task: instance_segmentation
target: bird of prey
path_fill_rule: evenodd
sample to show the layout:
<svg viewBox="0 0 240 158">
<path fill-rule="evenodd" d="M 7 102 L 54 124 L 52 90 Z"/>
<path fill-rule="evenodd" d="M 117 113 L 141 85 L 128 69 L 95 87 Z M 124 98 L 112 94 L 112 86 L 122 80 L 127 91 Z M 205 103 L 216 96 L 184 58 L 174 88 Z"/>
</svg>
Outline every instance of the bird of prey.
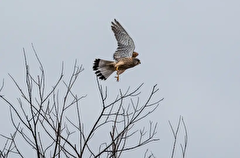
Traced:
<svg viewBox="0 0 240 158">
<path fill-rule="evenodd" d="M 116 61 L 111 61 L 100 59 L 95 59 L 94 63 L 93 64 L 93 69 L 98 77 L 99 79 L 106 80 L 115 70 L 117 75 L 116 77 L 118 82 L 119 80 L 119 75 L 123 73 L 126 69 L 131 68 L 139 64 L 141 64 L 140 60 L 137 58 L 138 54 L 137 52 L 134 52 L 135 47 L 134 42 L 119 22 L 118 22 L 115 18 L 113 23 L 112 21 L 112 25 L 111 27 L 117 41 L 118 46 L 117 49 L 113 55 L 114 60 Z"/>
</svg>

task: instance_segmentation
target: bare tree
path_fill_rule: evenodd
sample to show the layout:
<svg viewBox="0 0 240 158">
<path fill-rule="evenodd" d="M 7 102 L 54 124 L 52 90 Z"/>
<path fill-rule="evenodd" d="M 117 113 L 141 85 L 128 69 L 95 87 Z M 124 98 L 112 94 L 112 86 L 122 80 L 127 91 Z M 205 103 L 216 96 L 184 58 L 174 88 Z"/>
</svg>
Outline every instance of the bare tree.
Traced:
<svg viewBox="0 0 240 158">
<path fill-rule="evenodd" d="M 184 133 L 184 139 L 183 143 L 180 144 L 182 154 L 182 158 L 185 158 L 186 154 L 186 152 L 188 141 L 188 134 L 186 125 L 182 116 L 180 116 L 178 122 L 178 123 L 175 130 L 174 129 L 170 121 L 169 120 L 169 124 L 171 128 L 174 139 L 173 145 L 172 149 L 171 158 L 174 158 L 176 147 L 177 149 L 176 143 L 177 145 L 177 140 L 179 137 L 180 127 L 183 127 Z"/>
<path fill-rule="evenodd" d="M 5 146 L 0 152 L 0 157 L 9 157 L 14 154 L 20 157 L 26 157 L 26 152 L 25 154 L 17 140 L 22 139 L 28 146 L 30 151 L 32 148 L 37 158 L 54 157 L 74 157 L 78 158 L 87 157 L 102 157 L 117 158 L 121 157 L 124 152 L 129 151 L 159 140 L 156 136 L 157 130 L 157 123 L 149 122 L 149 127 L 144 127 L 140 129 L 135 126 L 155 111 L 158 107 L 163 98 L 157 100 L 154 98 L 158 91 L 157 85 L 153 86 L 146 101 L 142 100 L 140 96 L 142 84 L 134 89 L 129 88 L 125 91 L 119 89 L 119 93 L 113 101 L 110 100 L 107 87 L 103 87 L 96 77 L 96 79 L 99 93 L 101 97 L 100 103 L 101 107 L 101 112 L 99 113 L 95 122 L 91 127 L 89 131 L 84 130 L 86 122 L 82 122 L 80 102 L 86 95 L 79 96 L 73 92 L 73 88 L 83 70 L 83 66 L 78 66 L 77 62 L 75 62 L 72 73 L 68 81 L 64 81 L 64 73 L 63 66 L 57 81 L 53 86 L 51 90 L 47 91 L 45 71 L 43 66 L 33 46 L 32 47 L 38 62 L 40 72 L 36 77 L 32 75 L 27 59 L 26 54 L 24 49 L 25 73 L 25 78 L 26 90 L 20 85 L 12 75 L 9 75 L 15 84 L 21 95 L 17 105 L 13 103 L 1 94 L 0 97 L 10 108 L 11 121 L 16 131 L 9 136 L 3 136 L 6 140 Z M 95 144 L 99 144 L 97 151 L 92 142 L 95 141 L 95 136 L 103 129 L 108 129 L 105 127 L 110 127 L 108 133 L 104 136 L 108 138 L 104 140 L 99 139 Z M 68 113 L 71 108 L 76 111 L 76 119 L 69 117 Z M 143 157 L 154 157 L 154 155 L 146 151 Z M 4 84 L 2 84 L 0 91 L 2 93 Z"/>
</svg>

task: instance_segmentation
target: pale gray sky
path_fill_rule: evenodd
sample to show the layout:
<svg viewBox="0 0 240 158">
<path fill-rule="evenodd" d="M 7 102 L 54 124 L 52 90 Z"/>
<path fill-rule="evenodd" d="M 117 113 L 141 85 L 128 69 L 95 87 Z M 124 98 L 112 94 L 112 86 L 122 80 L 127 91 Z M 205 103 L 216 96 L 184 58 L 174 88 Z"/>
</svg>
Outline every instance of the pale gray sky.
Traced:
<svg viewBox="0 0 240 158">
<path fill-rule="evenodd" d="M 240 106 L 240 75 L 239 71 L 240 65 L 240 24 L 239 20 L 240 10 L 240 0 L 207 0 L 195 1 L 189 0 L 125 1 L 66 1 L 62 0 L 54 1 L 44 1 L 39 2 L 27 0 L 18 1 L 2 0 L 0 7 L 1 28 L 0 33 L 0 80 L 5 79 L 5 88 L 3 92 L 7 98 L 15 99 L 19 94 L 10 79 L 8 73 L 12 74 L 20 83 L 24 80 L 23 57 L 22 47 L 26 49 L 29 62 L 33 71 L 38 69 L 30 44 L 33 43 L 44 66 L 48 77 L 49 89 L 51 87 L 60 71 L 62 61 L 64 61 L 66 75 L 70 74 L 76 58 L 79 64 L 83 64 L 85 69 L 81 76 L 78 85 L 80 89 L 76 93 L 89 95 L 84 100 L 86 115 L 91 115 L 96 107 L 100 102 L 94 74 L 92 70 L 92 63 L 95 58 L 112 59 L 112 55 L 116 48 L 116 42 L 109 23 L 115 18 L 120 22 L 135 41 L 136 49 L 142 64 L 126 72 L 120 76 L 120 83 L 116 82 L 114 76 L 101 83 L 109 87 L 109 91 L 116 92 L 119 88 L 126 89 L 129 85 L 133 88 L 144 82 L 143 90 L 147 95 L 153 85 L 157 83 L 160 90 L 158 97 L 165 97 L 158 110 L 149 119 L 159 122 L 158 133 L 160 141 L 149 146 L 156 157 L 170 157 L 173 138 L 167 120 L 177 123 L 179 115 L 183 116 L 188 127 L 189 139 L 187 157 L 192 158 L 224 158 L 228 157 L 235 158 L 240 157 Z M 10 119 L 8 106 L 1 101 L 0 124 L 2 134 L 12 132 L 9 123 Z"/>
</svg>

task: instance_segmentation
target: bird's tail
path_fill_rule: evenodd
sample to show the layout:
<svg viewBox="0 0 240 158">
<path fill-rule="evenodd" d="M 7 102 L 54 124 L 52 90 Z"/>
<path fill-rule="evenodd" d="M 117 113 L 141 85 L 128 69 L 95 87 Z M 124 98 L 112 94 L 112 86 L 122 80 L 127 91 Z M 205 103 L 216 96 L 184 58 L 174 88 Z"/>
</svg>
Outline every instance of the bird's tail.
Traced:
<svg viewBox="0 0 240 158">
<path fill-rule="evenodd" d="M 114 61 L 110 61 L 99 59 L 95 59 L 94 63 L 93 64 L 93 69 L 95 72 L 95 73 L 99 78 L 100 79 L 105 80 L 115 71 L 114 64 L 115 62 Z"/>
</svg>

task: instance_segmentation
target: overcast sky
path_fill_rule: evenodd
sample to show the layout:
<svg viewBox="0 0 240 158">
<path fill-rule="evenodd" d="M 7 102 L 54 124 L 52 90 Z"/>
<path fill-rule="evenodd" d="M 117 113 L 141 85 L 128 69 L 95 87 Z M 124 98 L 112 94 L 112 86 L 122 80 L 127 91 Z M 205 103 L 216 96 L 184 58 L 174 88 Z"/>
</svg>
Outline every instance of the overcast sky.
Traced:
<svg viewBox="0 0 240 158">
<path fill-rule="evenodd" d="M 187 153 L 188 158 L 240 158 L 240 152 L 240 71 L 240 23 L 239 19 L 240 13 L 240 0 L 201 0 L 197 1 L 189 0 L 129 1 L 124 0 L 118 1 L 109 0 L 103 1 L 66 1 L 62 0 L 54 1 L 43 1 L 39 2 L 27 0 L 18 1 L 2 0 L 0 7 L 0 17 L 1 21 L 0 32 L 0 80 L 5 80 L 5 87 L 2 93 L 8 98 L 15 100 L 20 96 L 7 73 L 13 75 L 20 83 L 24 83 L 24 61 L 22 48 L 25 48 L 29 63 L 32 71 L 39 70 L 31 47 L 32 42 L 46 70 L 49 89 L 54 82 L 61 69 L 61 62 L 64 61 L 66 75 L 70 75 L 75 59 L 85 68 L 77 84 L 79 88 L 78 95 L 88 95 L 83 102 L 87 107 L 85 115 L 95 113 L 94 109 L 99 108 L 100 100 L 92 67 L 94 59 L 99 58 L 111 60 L 117 45 L 111 29 L 111 21 L 115 18 L 121 23 L 133 39 L 142 64 L 123 73 L 120 77 L 121 82 L 117 83 L 113 75 L 101 83 L 109 88 L 110 93 L 115 93 L 119 88 L 126 90 L 128 86 L 135 88 L 144 82 L 143 90 L 146 96 L 154 84 L 158 84 L 159 89 L 158 98 L 165 98 L 161 105 L 149 119 L 159 123 L 158 134 L 160 141 L 149 146 L 156 157 L 170 157 L 173 138 L 168 124 L 168 120 L 175 124 L 181 114 L 184 118 L 189 132 L 189 139 Z M 13 131 L 10 125 L 9 108 L 4 102 L 0 100 L 0 128 L 0 134 L 6 134 Z M 94 116 L 90 122 L 94 121 Z"/>
</svg>

